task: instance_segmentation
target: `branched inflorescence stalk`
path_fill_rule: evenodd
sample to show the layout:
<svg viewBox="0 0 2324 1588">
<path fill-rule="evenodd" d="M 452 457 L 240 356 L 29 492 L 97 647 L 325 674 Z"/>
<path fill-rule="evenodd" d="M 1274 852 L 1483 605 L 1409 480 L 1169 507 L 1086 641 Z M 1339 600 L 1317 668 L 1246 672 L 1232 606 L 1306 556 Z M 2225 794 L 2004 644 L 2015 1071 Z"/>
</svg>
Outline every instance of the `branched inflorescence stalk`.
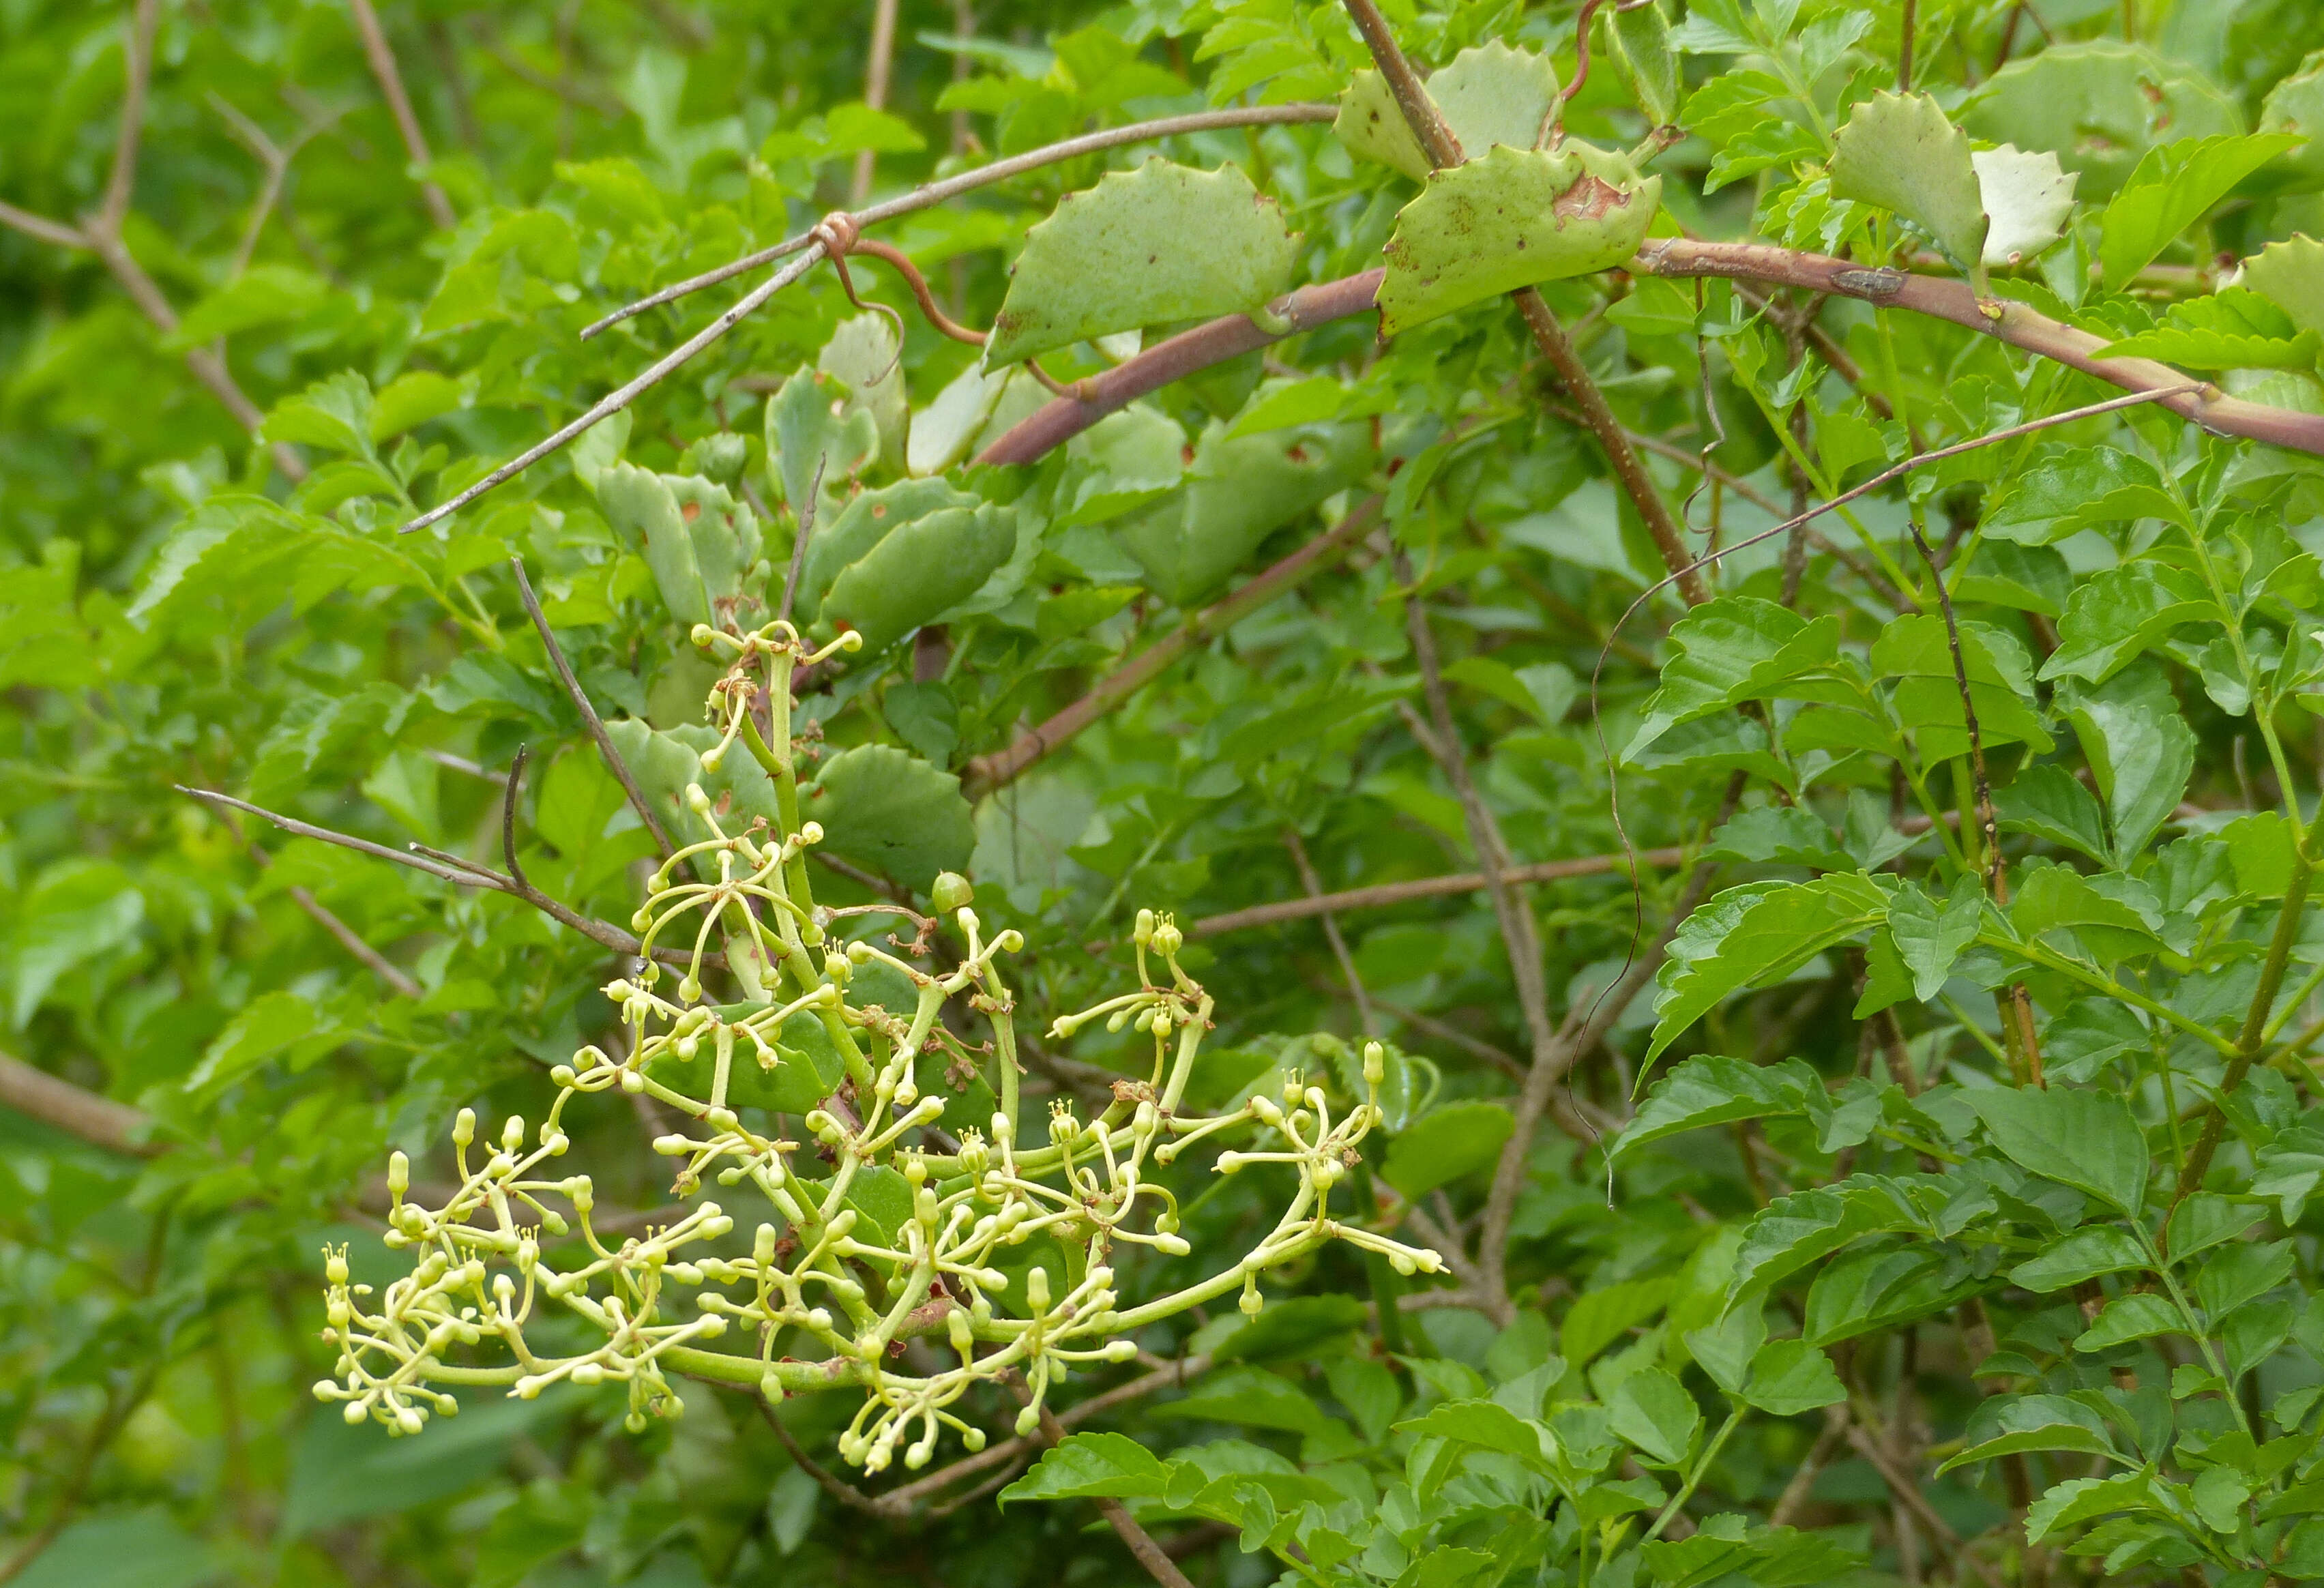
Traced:
<svg viewBox="0 0 2324 1588">
<path fill-rule="evenodd" d="M 741 635 L 698 627 L 696 642 L 731 659 L 709 702 L 724 737 L 700 759 L 709 777 L 740 743 L 770 775 L 783 831 L 758 817 L 742 831 L 695 784 L 687 798 L 706 838 L 682 845 L 654 874 L 634 925 L 649 951 L 690 935 L 690 961 L 669 997 L 650 958 L 605 986 L 625 1031 L 620 1057 L 588 1045 L 550 1073 L 559 1091 L 536 1131 L 513 1116 L 479 1162 L 475 1113 L 463 1109 L 452 1132 L 457 1186 L 437 1209 L 411 1201 L 405 1155 L 390 1157 L 390 1246 L 418 1253 L 413 1269 L 383 1290 L 351 1283 L 345 1248 L 327 1252 L 328 1328 L 339 1362 L 315 1394 L 401 1434 L 458 1408 L 447 1385 L 495 1384 L 529 1399 L 557 1382 L 626 1384 L 632 1430 L 682 1409 L 666 1375 L 689 1373 L 767 1396 L 852 1384 L 865 1400 L 838 1442 L 844 1458 L 870 1472 L 927 1463 L 946 1426 L 973 1452 L 985 1438 L 955 1408 L 977 1383 L 1018 1379 L 1030 1394 L 1015 1426 L 1030 1431 L 1052 1388 L 1076 1365 L 1130 1360 L 1138 1331 L 1233 1289 L 1255 1315 L 1260 1275 L 1337 1239 L 1384 1255 L 1401 1271 L 1436 1270 L 1439 1258 L 1333 1214 L 1332 1197 L 1380 1115 L 1381 1048 L 1364 1049 L 1362 1101 L 1340 1100 L 1296 1072 L 1221 1114 L 1180 1112 L 1214 1002 L 1177 962 L 1183 937 L 1168 918 L 1139 912 L 1136 988 L 1053 1022 L 1058 1039 L 1095 1020 L 1151 1039 L 1150 1071 L 1115 1082 L 1113 1100 L 1093 1120 L 1053 1103 L 1043 1143 L 1020 1140 L 1013 996 L 998 965 L 1023 944 L 1014 929 L 987 936 L 964 878 L 939 876 L 931 897 L 967 945 L 954 969 L 932 972 L 868 939 L 834 937 L 838 917 L 815 906 L 801 858 L 823 830 L 798 818 L 788 720 L 793 669 L 816 660 L 787 622 Z M 615 1090 L 651 1096 L 693 1122 L 654 1144 L 677 1163 L 675 1193 L 691 1197 L 707 1178 L 755 1191 L 767 1206 L 746 1243 L 715 1202 L 610 1247 L 592 1225 L 592 1179 L 549 1171 L 570 1144 L 563 1122 L 574 1100 Z M 1124 1247 L 1186 1258 L 1175 1196 L 1157 1173 L 1194 1146 L 1234 1131 L 1249 1140 L 1214 1159 L 1222 1174 L 1262 1162 L 1296 1170 L 1297 1186 L 1275 1225 L 1235 1263 L 1155 1299 L 1124 1307 L 1113 1266 Z M 982 1128 L 947 1117 L 947 1098 L 920 1092 L 915 1067 L 931 1053 L 986 1066 L 997 1108 Z M 779 1135 L 783 1116 L 731 1102 L 742 1077 L 805 1066 L 821 1103 L 802 1115 L 812 1146 Z M 917 995 L 908 1017 L 860 996 L 870 966 Z M 991 1042 L 973 1048 L 939 1018 L 954 1000 L 990 1026 Z M 733 1002 L 706 1002 L 705 975 L 713 936 L 723 944 Z M 914 1336 L 941 1336 L 949 1352 L 895 1368 Z M 587 1350 L 555 1353 L 576 1320 L 597 1339 Z M 1010 1257 L 1038 1239 L 1064 1271 Z M 708 1347 L 731 1333 L 756 1341 L 749 1355 Z M 512 1360 L 464 1366 L 471 1347 Z"/>
</svg>

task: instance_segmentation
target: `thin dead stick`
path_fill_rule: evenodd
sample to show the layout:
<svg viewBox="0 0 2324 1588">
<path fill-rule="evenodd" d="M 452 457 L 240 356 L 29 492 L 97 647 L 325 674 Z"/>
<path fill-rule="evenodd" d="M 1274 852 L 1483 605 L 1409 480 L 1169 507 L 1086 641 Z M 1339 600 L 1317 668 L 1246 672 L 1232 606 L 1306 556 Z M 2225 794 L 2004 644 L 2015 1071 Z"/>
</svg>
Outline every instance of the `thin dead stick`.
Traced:
<svg viewBox="0 0 2324 1588">
<path fill-rule="evenodd" d="M 1845 1440 L 1879 1473 L 1895 1499 L 1954 1560 L 1970 1569 L 1989 1588 L 2005 1588 L 1993 1566 L 1972 1552 L 1956 1530 L 1939 1514 L 1923 1493 L 1917 1478 L 1898 1467 L 1886 1444 L 1859 1424 L 1852 1423 L 1846 1428 Z"/>
<path fill-rule="evenodd" d="M 542 608 L 530 584 L 521 556 L 512 556 L 511 563 L 523 604 L 552 665 L 603 758 L 666 860 L 674 853 L 676 847 L 615 746 L 552 632 Z"/>
<path fill-rule="evenodd" d="M 1424 899 L 1462 895 L 1487 890 L 1491 882 L 1483 872 L 1464 872 L 1290 899 L 1198 919 L 1184 928 L 1188 937 L 1198 938 L 1349 911 L 1387 907 Z M 1633 858 L 1617 853 L 1505 867 L 1501 874 L 1507 882 L 1518 885 L 1632 871 Z M 1668 867 L 1683 863 L 1691 851 L 1678 845 L 1639 852 L 1635 858 L 1637 867 Z"/>
<path fill-rule="evenodd" d="M 1367 1036 L 1377 1035 L 1377 1018 L 1367 991 L 1334 915 L 1328 909 L 1320 912 L 1322 928 L 1358 1011 L 1360 1028 Z M 1323 898 L 1321 881 L 1296 827 L 1286 826 L 1283 837 L 1309 900 Z"/>
<path fill-rule="evenodd" d="M 867 57 L 863 103 L 873 111 L 884 110 L 887 101 L 897 25 L 898 0 L 876 0 Z M 876 152 L 867 147 L 857 153 L 851 189 L 851 207 L 861 208 L 869 198 L 875 171 Z"/>
<path fill-rule="evenodd" d="M 2178 385 L 2142 391 L 2036 419 L 1945 447 L 1916 454 L 1823 502 L 1770 528 L 1702 555 L 1688 566 L 1698 570 L 1747 548 L 1786 533 L 1874 491 L 1925 465 L 2055 427 L 2147 403 L 2168 406 L 2172 399 L 2200 386 L 2181 377 Z M 1681 576 L 1674 571 L 1642 593 L 1616 622 L 1616 632 L 1658 592 L 1674 583 Z M 1593 673 L 1593 701 L 1598 677 Z"/>
<path fill-rule="evenodd" d="M 1101 131 L 1037 149 L 938 181 L 850 214 L 848 218 L 859 230 L 936 206 L 960 195 L 1057 163 L 1129 144 L 1213 129 L 1330 121 L 1338 114 L 1333 105 L 1289 104 L 1278 106 L 1236 107 L 1157 119 Z M 662 289 L 614 311 L 579 333 L 586 341 L 625 319 L 797 253 L 811 245 L 811 233 L 803 233 Z"/>
<path fill-rule="evenodd" d="M 1183 928 L 1189 937 L 1211 937 L 1332 913 L 1387 907 L 1423 899 L 1454 896 L 1483 891 L 1488 882 L 1480 872 L 1464 872 L 1384 884 L 1276 902 L 1197 919 Z M 1667 846 L 1627 854 L 1616 853 L 1508 866 L 1504 874 L 1512 882 L 1531 883 L 1683 864 L 1693 851 L 1683 846 Z M 1934 825 L 1926 816 L 1914 815 L 1897 824 L 1896 831 L 1912 836 L 1928 832 Z M 1947 826 L 1958 821 L 1955 813 L 1946 812 Z M 2182 817 L 2193 808 L 2181 807 Z"/>
<path fill-rule="evenodd" d="M 309 107 L 300 129 L 287 148 L 276 144 L 264 130 L 215 90 L 207 95 L 208 101 L 226 125 L 229 134 L 259 161 L 265 175 L 235 251 L 228 279 L 237 279 L 247 270 L 266 223 L 281 199 L 292 162 L 308 143 L 336 122 L 345 112 Z"/>
<path fill-rule="evenodd" d="M 155 1122 L 143 1111 L 106 1097 L 0 1052 L 0 1103 L 105 1149 L 130 1156 L 154 1157 L 167 1149 L 148 1138 Z"/>
<path fill-rule="evenodd" d="M 812 536 L 824 478 L 828 458 L 826 454 L 819 454 L 805 503 L 793 504 L 797 527 L 778 612 L 778 621 L 788 622 L 793 610 L 808 544 Z"/>
<path fill-rule="evenodd" d="M 388 105 L 410 162 L 423 171 L 432 163 L 432 155 L 403 85 L 395 59 L 369 0 L 349 0 L 349 5 L 373 74 Z M 444 190 L 432 180 L 423 175 L 419 179 L 422 197 L 435 226 L 447 231 L 457 227 L 457 218 Z"/>
<path fill-rule="evenodd" d="M 1510 856 L 1498 820 L 1475 785 L 1452 712 L 1425 606 L 1416 595 L 1406 599 L 1406 625 L 1420 675 L 1434 742 L 1426 745 L 1453 788 L 1480 868 L 1509 964 L 1530 1050 L 1532 1073 L 1557 1063 L 1557 1030 L 1550 1016 L 1541 941 L 1530 899 L 1508 875 Z M 1489 1315 L 1506 1325 L 1514 1312 L 1507 1297 L 1501 1253 L 1481 1240 L 1477 1251 L 1481 1270 L 1473 1286 Z M 1408 589 L 1414 583 L 1408 559 L 1397 550 L 1396 576 Z"/>
<path fill-rule="evenodd" d="M 409 533 L 433 524 L 567 444 L 604 419 L 628 407 L 632 402 L 696 356 L 779 291 L 801 277 L 824 257 L 821 244 L 811 244 L 799 258 L 752 291 L 696 334 L 548 438 L 456 495 L 403 525 L 399 532 Z"/>
<path fill-rule="evenodd" d="M 1844 1401 L 1826 1408 L 1825 1426 L 1785 1487 L 1767 1519 L 1770 1527 L 1790 1526 L 1809 1500 L 1816 1476 L 1845 1441 L 1849 1424 L 1849 1410 Z"/>
<path fill-rule="evenodd" d="M 1118 1499 L 1100 1497 L 1093 1500 L 1094 1505 L 1147 1573 L 1164 1588 L 1194 1588 L 1193 1584 L 1171 1557 L 1131 1516 Z M 1067 1432 L 1045 1405 L 1039 1412 L 1041 1432 L 1045 1441 L 1053 1446 L 1062 1442 Z"/>
<path fill-rule="evenodd" d="M 1194 615 L 1082 697 L 999 752 L 974 759 L 963 770 L 963 791 L 973 799 L 1016 779 L 1079 734 L 1196 645 L 1203 644 L 1327 565 L 1371 530 L 1383 505 L 1376 496 L 1353 506 L 1340 523 L 1304 545 L 1216 604 Z"/>
<path fill-rule="evenodd" d="M 303 886 L 294 884 L 284 890 L 295 905 L 329 933 L 347 952 L 369 968 L 395 992 L 406 998 L 418 999 L 424 996 L 424 989 L 406 973 L 394 965 Z M 243 833 L 230 813 L 224 813 L 253 860 L 262 870 L 272 868 L 272 857 Z"/>
<path fill-rule="evenodd" d="M 619 928 L 581 915 L 540 890 L 503 873 L 441 852 L 414 845 L 418 853 L 401 851 L 282 815 L 216 791 L 172 785 L 177 791 L 208 803 L 262 817 L 287 832 L 384 859 L 455 884 L 502 892 L 528 903 L 590 940 L 616 953 L 635 956 L 641 952 L 641 940 Z M 690 965 L 690 956 L 669 949 L 656 949 L 654 958 L 665 964 Z M 724 968 L 724 954 L 705 954 L 703 964 Z"/>
<path fill-rule="evenodd" d="M 885 1520 L 899 1520 L 907 1513 L 903 1508 L 892 1508 L 885 1496 L 875 1498 L 851 1485 L 816 1462 L 805 1450 L 777 1413 L 776 1408 L 761 1396 L 753 1399 L 763 1419 L 775 1433 L 792 1460 L 822 1491 L 844 1508 Z"/>
</svg>

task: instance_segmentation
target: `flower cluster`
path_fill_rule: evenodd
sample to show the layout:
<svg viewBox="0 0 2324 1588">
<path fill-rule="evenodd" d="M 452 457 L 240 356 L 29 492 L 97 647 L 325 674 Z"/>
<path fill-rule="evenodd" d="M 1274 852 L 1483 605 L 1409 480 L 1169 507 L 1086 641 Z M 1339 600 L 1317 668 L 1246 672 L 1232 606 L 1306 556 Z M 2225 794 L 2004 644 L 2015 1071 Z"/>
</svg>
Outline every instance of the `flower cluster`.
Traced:
<svg viewBox="0 0 2324 1588">
<path fill-rule="evenodd" d="M 513 1116 L 479 1162 L 475 1114 L 464 1109 L 452 1132 L 458 1184 L 432 1208 L 412 1200 L 404 1155 L 392 1157 L 389 1245 L 418 1253 L 412 1270 L 380 1293 L 351 1282 L 343 1250 L 327 1254 L 328 1341 L 340 1348 L 337 1371 L 315 1393 L 401 1434 L 456 1410 L 452 1387 L 493 1384 L 528 1399 L 558 1382 L 626 1384 L 632 1428 L 679 1411 L 671 1372 L 781 1396 L 854 1385 L 865 1400 L 839 1441 L 843 1456 L 868 1471 L 925 1464 L 947 1426 L 973 1451 L 985 1437 L 955 1409 L 979 1382 L 1020 1386 L 1019 1433 L 1030 1431 L 1052 1387 L 1076 1365 L 1130 1360 L 1139 1330 L 1232 1290 L 1256 1314 L 1260 1275 L 1337 1239 L 1383 1253 L 1400 1271 L 1435 1270 L 1439 1258 L 1332 1215 L 1331 1197 L 1380 1117 L 1381 1049 L 1365 1048 L 1363 1100 L 1342 1105 L 1297 1073 L 1222 1114 L 1181 1112 L 1214 1002 L 1178 962 L 1182 936 L 1167 918 L 1140 911 L 1134 934 L 1139 987 L 1053 1023 L 1060 1039 L 1094 1020 L 1151 1039 L 1148 1073 L 1122 1079 L 1093 1119 L 1053 1103 L 1043 1141 L 1020 1138 L 1014 996 L 999 966 L 1023 941 L 1013 929 L 988 935 L 964 879 L 939 877 L 931 898 L 966 947 L 948 970 L 912 963 L 939 921 L 921 917 L 915 944 L 838 939 L 835 913 L 815 906 L 801 858 L 823 836 L 815 822 L 733 831 L 697 783 L 687 800 L 710 837 L 678 849 L 656 872 L 636 922 L 644 947 L 636 969 L 605 986 L 627 1033 L 621 1057 L 587 1046 L 550 1073 L 559 1092 L 536 1130 Z M 746 1243 L 718 1203 L 613 1242 L 596 1229 L 590 1177 L 554 1175 L 574 1100 L 615 1090 L 650 1097 L 691 1123 L 653 1144 L 677 1162 L 676 1193 L 748 1186 L 765 1206 Z M 1123 1306 L 1113 1265 L 1125 1247 L 1186 1258 L 1174 1193 L 1155 1172 L 1204 1139 L 1239 1128 L 1256 1132 L 1247 1149 L 1219 1154 L 1221 1173 L 1260 1161 L 1294 1167 L 1298 1186 L 1270 1231 L 1233 1264 L 1140 1305 Z M 726 734 L 703 760 L 706 771 L 739 741 L 767 767 L 788 813 L 797 808 L 787 750 L 789 673 L 806 650 L 787 623 L 741 638 L 710 636 L 740 652 L 711 698 Z M 947 1099 L 915 1079 L 921 1056 L 942 1051 L 988 1067 L 996 1109 L 981 1123 L 949 1118 Z M 815 1077 L 799 1140 L 783 1136 L 788 1114 L 733 1101 L 744 1076 L 779 1076 L 788 1066 Z M 917 994 L 908 1017 L 850 994 L 873 965 Z M 953 1006 L 990 1027 L 991 1041 L 972 1048 L 941 1017 Z M 704 979 L 724 972 L 737 1001 L 706 1002 Z M 586 1325 L 586 1350 L 556 1351 L 573 1321 Z M 477 1366 L 455 1362 L 491 1344 L 511 1360 Z M 1011 1261 L 1037 1239 L 1060 1263 Z M 754 698 L 773 704 L 771 734 L 752 716 Z M 713 1347 L 730 1334 L 756 1343 L 748 1353 Z M 662 954 L 684 971 L 666 997 Z M 829 1056 L 835 1078 L 825 1092 L 815 1056 Z M 689 951 L 659 946 L 692 926 Z"/>
</svg>

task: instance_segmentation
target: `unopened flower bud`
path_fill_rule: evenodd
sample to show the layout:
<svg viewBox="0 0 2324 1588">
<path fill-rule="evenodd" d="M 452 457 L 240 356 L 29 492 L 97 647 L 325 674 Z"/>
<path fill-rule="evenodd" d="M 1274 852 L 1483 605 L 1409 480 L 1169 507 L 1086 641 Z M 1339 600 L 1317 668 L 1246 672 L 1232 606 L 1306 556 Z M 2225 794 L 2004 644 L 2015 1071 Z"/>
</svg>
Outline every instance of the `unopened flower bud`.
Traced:
<svg viewBox="0 0 2324 1588">
<path fill-rule="evenodd" d="M 410 1186 L 410 1166 L 407 1155 L 401 1149 L 391 1152 L 386 1176 L 386 1182 L 393 1200 L 400 1201 Z"/>
<path fill-rule="evenodd" d="M 933 908 L 938 914 L 949 914 L 969 906 L 974 898 L 973 888 L 967 879 L 957 873 L 947 871 L 938 873 L 931 887 L 930 897 Z"/>
<path fill-rule="evenodd" d="M 456 1147 L 465 1148 L 473 1142 L 475 1131 L 476 1117 L 473 1108 L 462 1108 L 456 1115 L 452 1138 Z"/>
<path fill-rule="evenodd" d="M 1139 947 L 1147 946 L 1151 941 L 1154 934 L 1156 920 L 1153 909 L 1142 908 L 1137 912 L 1133 931 L 1133 941 Z"/>
</svg>

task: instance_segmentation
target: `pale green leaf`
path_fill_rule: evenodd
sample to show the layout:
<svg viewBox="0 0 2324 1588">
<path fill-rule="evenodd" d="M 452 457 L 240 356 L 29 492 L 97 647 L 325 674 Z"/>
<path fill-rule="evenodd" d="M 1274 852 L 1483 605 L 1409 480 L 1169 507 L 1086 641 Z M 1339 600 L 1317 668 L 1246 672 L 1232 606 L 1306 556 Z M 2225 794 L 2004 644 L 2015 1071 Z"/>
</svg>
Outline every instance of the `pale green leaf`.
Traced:
<svg viewBox="0 0 2324 1588">
<path fill-rule="evenodd" d="M 1108 173 L 1093 188 L 1064 198 L 1054 214 L 1030 229 L 985 352 L 986 366 L 994 368 L 1089 337 L 1170 322 L 1257 309 L 1285 290 L 1293 269 L 1296 245 L 1274 201 L 1259 196 L 1241 170 L 1231 164 L 1207 172 L 1155 159 L 1130 172 Z"/>
<path fill-rule="evenodd" d="M 2177 808 L 2194 770 L 2198 743 L 2160 669 L 2150 663 L 2122 672 L 2098 688 L 2073 693 L 2065 706 L 2107 806 L 2113 831 L 2112 862 L 2126 872 Z"/>
<path fill-rule="evenodd" d="M 1379 299 L 1383 334 L 1392 336 L 1409 327 L 1527 285 L 1606 270 L 1631 259 L 1646 234 L 1659 203 L 1662 178 L 1641 177 L 1626 156 L 1569 139 L 1555 152 L 1496 146 L 1462 167 L 1432 174 L 1424 191 L 1400 212 Z"/>
<path fill-rule="evenodd" d="M 2160 143 L 2243 133 L 2246 125 L 2235 100 L 2201 75 L 2141 45 L 2099 40 L 2052 45 L 2010 62 L 1988 80 L 1963 112 L 1963 123 L 1973 134 L 2024 149 L 2054 151 L 2063 170 L 2080 175 L 2080 197 L 2089 203 L 2109 198 L 2124 184 L 2144 152 Z"/>
<path fill-rule="evenodd" d="M 2047 151 L 2024 152 L 2005 143 L 1996 149 L 1971 152 L 1970 160 L 1978 180 L 1980 204 L 1989 222 L 1981 259 L 1986 265 L 2013 264 L 2037 257 L 2061 238 L 2073 208 L 2076 175 L 2061 171 L 2055 154 Z"/>
<path fill-rule="evenodd" d="M 1981 286 L 1988 224 L 1967 134 L 1952 124 L 1930 95 L 1880 92 L 1858 105 L 1838 134 L 1830 171 L 1832 197 L 1868 202 L 1905 219 L 1932 238 L 1958 264 L 1970 271 Z"/>
<path fill-rule="evenodd" d="M 2244 263 L 2240 282 L 2277 306 L 2302 330 L 2324 334 L 2324 244 L 2304 235 L 2296 235 L 2291 238 L 2272 243 Z"/>
<path fill-rule="evenodd" d="M 2137 1242 L 2119 1225 L 2098 1225 L 2074 1232 L 2010 1270 L 2011 1282 L 2038 1294 L 2068 1288 L 2105 1274 L 2144 1268 L 2147 1260 Z"/>
<path fill-rule="evenodd" d="M 1890 903 L 1888 928 L 1902 961 L 1914 978 L 1914 996 L 1924 1003 L 1938 996 L 1960 954 L 1975 937 L 1982 917 L 1984 895 L 1977 879 L 1966 876 L 1959 879 L 1941 907 L 1916 885 L 1908 883 L 1899 889 Z"/>
<path fill-rule="evenodd" d="M 1427 79 L 1427 93 L 1468 158 L 1476 159 L 1496 145 L 1530 151 L 1560 89 L 1556 69 L 1547 57 L 1494 40 L 1462 51 Z M 1333 131 L 1352 152 L 1393 167 L 1416 180 L 1425 180 L 1431 168 L 1379 71 L 1367 69 L 1357 72 L 1342 94 Z"/>
<path fill-rule="evenodd" d="M 956 777 L 893 747 L 867 743 L 842 752 L 825 762 L 816 779 L 798 790 L 802 819 L 817 821 L 825 827 L 823 848 L 924 891 L 940 871 L 964 871 L 975 845 L 973 815 Z"/>
</svg>

